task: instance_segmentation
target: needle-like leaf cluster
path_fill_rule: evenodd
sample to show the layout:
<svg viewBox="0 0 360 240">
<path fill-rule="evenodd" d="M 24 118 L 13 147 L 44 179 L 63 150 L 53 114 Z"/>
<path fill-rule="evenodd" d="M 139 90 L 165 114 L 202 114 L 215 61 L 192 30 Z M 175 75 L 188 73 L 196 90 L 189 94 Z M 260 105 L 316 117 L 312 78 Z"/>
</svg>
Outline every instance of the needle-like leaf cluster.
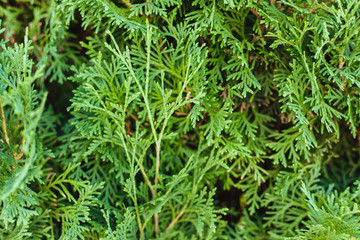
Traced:
<svg viewBox="0 0 360 240">
<path fill-rule="evenodd" d="M 193 1 L 161 0 L 24 0 L 0 1 L 1 35 L 0 46 L 0 239 L 320 239 L 360 239 L 360 184 L 359 180 L 360 134 L 360 2 L 356 0 L 256 0 L 199 0 Z"/>
</svg>

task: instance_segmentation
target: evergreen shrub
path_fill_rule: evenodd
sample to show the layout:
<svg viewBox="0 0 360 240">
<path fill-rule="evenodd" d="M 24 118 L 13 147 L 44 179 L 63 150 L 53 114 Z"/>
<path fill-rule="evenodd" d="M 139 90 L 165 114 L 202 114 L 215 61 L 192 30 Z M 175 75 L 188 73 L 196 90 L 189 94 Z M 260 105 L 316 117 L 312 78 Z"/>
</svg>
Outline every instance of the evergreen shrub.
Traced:
<svg viewBox="0 0 360 240">
<path fill-rule="evenodd" d="M 360 239 L 360 17 L 360 0 L 35 0 L 0 0 L 0 118 L 0 239 L 247 239 L 338 239 L 349 240 Z"/>
</svg>

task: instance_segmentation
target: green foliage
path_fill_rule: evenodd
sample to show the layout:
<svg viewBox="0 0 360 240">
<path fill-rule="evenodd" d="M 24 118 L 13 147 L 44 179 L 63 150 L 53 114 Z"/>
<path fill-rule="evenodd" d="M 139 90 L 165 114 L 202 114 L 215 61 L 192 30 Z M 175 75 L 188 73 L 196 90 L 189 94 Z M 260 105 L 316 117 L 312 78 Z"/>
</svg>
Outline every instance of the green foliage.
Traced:
<svg viewBox="0 0 360 240">
<path fill-rule="evenodd" d="M 276 1 L 210 0 L 184 1 L 176 0 L 154 1 L 116 0 L 16 0 L 0 2 L 0 16 L 3 28 L 0 32 L 0 114 L 1 120 L 0 143 L 0 239 L 314 239 L 360 239 L 359 208 L 360 105 L 359 96 L 360 3 L 356 0 L 311 1 L 289 0 Z"/>
</svg>

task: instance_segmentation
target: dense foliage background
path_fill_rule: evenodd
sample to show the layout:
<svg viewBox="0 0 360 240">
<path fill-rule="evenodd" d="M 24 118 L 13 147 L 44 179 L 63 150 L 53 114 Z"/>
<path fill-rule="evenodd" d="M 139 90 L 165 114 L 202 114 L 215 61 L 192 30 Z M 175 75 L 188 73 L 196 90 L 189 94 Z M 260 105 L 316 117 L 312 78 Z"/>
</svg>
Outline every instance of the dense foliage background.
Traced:
<svg viewBox="0 0 360 240">
<path fill-rule="evenodd" d="M 293 239 L 360 239 L 360 183 L 359 178 L 360 126 L 360 1 L 356 0 L 212 0 L 187 1 L 183 0 L 0 0 L 1 37 L 0 64 L 0 115 L 1 119 L 0 148 L 0 239 Z"/>
</svg>

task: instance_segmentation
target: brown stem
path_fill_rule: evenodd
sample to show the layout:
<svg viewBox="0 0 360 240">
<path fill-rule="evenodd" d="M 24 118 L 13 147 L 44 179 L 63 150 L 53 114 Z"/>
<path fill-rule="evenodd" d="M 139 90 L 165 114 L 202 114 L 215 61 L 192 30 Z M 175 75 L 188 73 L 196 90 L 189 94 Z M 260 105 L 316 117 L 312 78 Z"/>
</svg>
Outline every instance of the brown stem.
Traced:
<svg viewBox="0 0 360 240">
<path fill-rule="evenodd" d="M 308 13 L 312 13 L 318 9 L 318 7 L 314 7 L 308 11 L 310 12 Z M 328 4 L 334 1 L 332 0 L 324 3 L 320 3 L 320 6 L 323 6 Z M 315 1 L 314 2 L 315 4 Z"/>
<path fill-rule="evenodd" d="M 139 218 L 137 219 L 138 223 L 138 226 L 140 234 L 140 239 L 143 239 L 143 231 L 141 222 Z"/>
<path fill-rule="evenodd" d="M 152 185 L 144 169 L 142 164 L 139 164 L 140 168 L 140 170 L 150 190 L 153 197 L 154 197 L 154 190 Z M 140 218 L 138 217 L 137 219 L 139 231 L 140 233 L 140 239 L 143 239 L 143 229 Z M 137 216 L 139 216 L 139 214 L 137 208 L 136 209 Z M 131 154 L 135 154 L 131 151 L 130 152 Z"/>
<path fill-rule="evenodd" d="M 19 154 L 14 154 L 15 156 L 14 155 L 16 161 L 17 160 L 18 160 L 22 158 L 23 154 L 23 151 L 22 153 L 21 148 Z"/>
<path fill-rule="evenodd" d="M 151 183 L 142 165 L 140 165 L 140 170 L 150 190 L 153 197 L 154 199 L 155 193 L 155 192 Z"/>
<path fill-rule="evenodd" d="M 345 63 L 345 62 L 342 56 L 341 56 L 339 61 L 340 61 L 338 68 L 341 70 L 342 70 Z M 344 76 L 342 76 L 341 79 L 343 84 L 343 88 L 345 88 Z"/>
<path fill-rule="evenodd" d="M 160 143 L 156 143 L 156 168 L 155 177 L 155 181 L 154 182 L 156 186 L 158 183 L 159 168 L 160 164 Z"/>
<path fill-rule="evenodd" d="M 179 213 L 172 221 L 168 226 L 166 229 L 166 231 L 169 231 L 176 223 L 182 216 L 184 214 L 187 207 L 187 202 L 183 207 Z"/>
<path fill-rule="evenodd" d="M 175 112 L 173 113 L 177 116 L 186 116 L 189 114 L 185 112 Z"/>
<path fill-rule="evenodd" d="M 131 123 L 132 122 L 128 121 L 126 122 L 125 123 L 126 129 L 126 133 L 131 136 L 135 135 L 133 134 L 135 133 L 131 132 Z"/>
<path fill-rule="evenodd" d="M 130 113 L 129 114 L 129 116 L 136 121 L 140 121 L 139 120 L 134 114 Z M 126 109 L 126 112 L 129 112 L 129 110 L 130 109 Z"/>
<path fill-rule="evenodd" d="M 132 3 L 131 5 L 130 0 L 128 1 L 126 0 L 122 0 L 123 4 L 125 4 L 127 8 L 131 8 L 132 7 Z"/>
<path fill-rule="evenodd" d="M 154 216 L 154 222 L 155 230 L 154 228 L 155 232 L 156 237 L 159 231 L 159 220 L 158 213 L 155 213 Z"/>
<path fill-rule="evenodd" d="M 10 140 L 9 142 L 9 138 L 8 136 L 6 123 L 4 111 L 0 100 L 0 110 L 1 114 L 2 128 L 3 130 L 6 143 L 9 144 Z"/>
<path fill-rule="evenodd" d="M 19 152 L 18 154 L 14 154 L 15 160 L 17 160 L 21 159 L 23 155 L 22 148 L 19 148 Z M 22 147 L 25 145 L 25 140 L 23 135 L 22 139 L 22 143 L 21 141 Z M 25 122 L 24 124 L 24 133 L 26 129 L 26 127 Z"/>
<path fill-rule="evenodd" d="M 187 94 L 190 92 L 187 86 L 186 85 L 185 92 Z M 190 102 L 188 103 L 189 109 L 189 111 L 191 111 L 192 107 Z M 191 94 L 189 94 L 189 98 L 186 100 L 190 100 L 192 98 Z"/>
<path fill-rule="evenodd" d="M 130 118 L 132 118 L 136 121 L 140 121 L 139 120 L 136 116 L 131 113 L 128 114 L 132 117 Z"/>
<path fill-rule="evenodd" d="M 156 193 L 157 193 L 156 189 L 154 189 L 152 184 L 147 175 L 143 167 L 144 166 L 140 164 L 140 170 L 145 180 L 145 181 L 149 188 L 151 192 L 153 200 L 154 199 L 156 199 Z M 154 219 L 155 233 L 157 236 L 159 227 L 158 217 L 158 213 L 156 213 L 155 215 L 154 213 Z M 140 239 L 142 238 L 141 235 L 141 231 L 140 234 Z M 140 228 L 140 225 L 139 226 Z M 141 230 L 142 232 L 142 229 Z"/>
<path fill-rule="evenodd" d="M 149 178 L 146 173 L 142 164 L 139 164 L 140 168 L 140 170 L 145 180 L 145 181 L 149 188 L 153 197 L 155 196 L 155 190 L 153 188 L 151 181 L 150 182 Z M 130 152 L 131 154 L 135 154 L 131 151 Z"/>
<path fill-rule="evenodd" d="M 343 60 L 343 57 L 340 57 L 339 69 L 342 69 L 345 63 Z"/>
<path fill-rule="evenodd" d="M 261 18 L 258 13 L 255 9 L 251 9 L 250 11 L 251 11 L 256 18 L 257 18 L 261 28 L 262 37 L 264 35 L 265 25 L 266 24 L 261 24 Z"/>
<path fill-rule="evenodd" d="M 360 146 L 360 131 L 359 129 L 356 133 L 356 134 L 358 138 L 358 146 Z"/>
<path fill-rule="evenodd" d="M 158 179 L 160 163 L 160 143 L 156 143 L 156 168 L 154 184 L 157 185 L 158 183 Z M 159 218 L 158 213 L 155 213 L 154 216 L 154 225 L 155 235 L 157 235 L 159 231 Z M 155 200 L 156 196 L 157 190 L 155 188 L 153 197 Z"/>
<path fill-rule="evenodd" d="M 222 97 L 223 97 L 223 101 L 224 103 L 227 99 L 227 87 L 225 86 L 221 95 L 219 96 Z"/>
</svg>

